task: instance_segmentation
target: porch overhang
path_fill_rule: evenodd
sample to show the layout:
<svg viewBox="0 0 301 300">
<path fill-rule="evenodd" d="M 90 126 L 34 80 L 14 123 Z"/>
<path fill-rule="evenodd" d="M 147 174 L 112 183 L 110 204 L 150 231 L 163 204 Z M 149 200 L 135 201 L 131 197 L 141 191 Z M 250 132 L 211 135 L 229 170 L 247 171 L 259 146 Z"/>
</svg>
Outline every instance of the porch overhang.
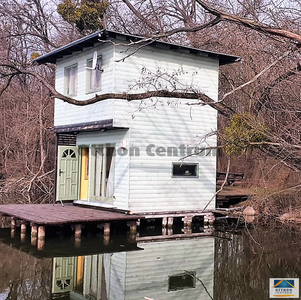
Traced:
<svg viewBox="0 0 301 300">
<path fill-rule="evenodd" d="M 78 132 L 99 131 L 104 130 L 102 131 L 111 130 L 123 129 L 127 129 L 129 128 L 119 127 L 115 127 L 113 124 L 113 119 L 108 119 L 106 120 L 105 120 L 90 122 L 81 123 L 58 126 L 54 126 L 54 132 L 57 133 L 65 133 Z"/>
</svg>

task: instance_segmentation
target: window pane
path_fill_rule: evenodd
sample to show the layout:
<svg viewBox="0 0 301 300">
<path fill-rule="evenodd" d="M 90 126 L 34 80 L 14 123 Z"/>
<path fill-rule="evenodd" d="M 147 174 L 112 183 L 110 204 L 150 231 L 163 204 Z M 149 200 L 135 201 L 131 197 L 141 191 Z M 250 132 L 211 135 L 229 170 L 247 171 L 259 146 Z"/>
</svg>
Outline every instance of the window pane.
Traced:
<svg viewBox="0 0 301 300">
<path fill-rule="evenodd" d="M 75 64 L 74 66 L 68 67 L 65 69 L 66 85 L 66 94 L 69 95 L 74 95 L 76 94 L 77 82 L 77 67 Z"/>
<path fill-rule="evenodd" d="M 190 274 L 185 273 L 172 276 L 169 277 L 169 284 L 168 291 L 172 291 L 181 290 L 189 288 L 195 288 L 195 272 L 189 272 Z"/>
<path fill-rule="evenodd" d="M 87 69 L 88 75 L 88 91 L 92 91 L 99 90 L 101 86 L 101 73 L 102 75 L 101 64 L 102 62 L 101 57 L 98 57 L 97 60 L 96 68 L 95 70 Z M 87 63 L 87 67 L 91 68 L 92 66 L 92 59 L 89 59 Z"/>
<path fill-rule="evenodd" d="M 198 164 L 190 163 L 173 163 L 172 175 L 176 177 L 178 176 L 185 177 L 197 177 L 198 175 Z"/>
<path fill-rule="evenodd" d="M 94 196 L 98 197 L 102 196 L 101 193 L 102 172 L 103 154 L 103 149 L 95 149 L 95 174 L 94 181 L 95 179 L 94 186 Z"/>
</svg>

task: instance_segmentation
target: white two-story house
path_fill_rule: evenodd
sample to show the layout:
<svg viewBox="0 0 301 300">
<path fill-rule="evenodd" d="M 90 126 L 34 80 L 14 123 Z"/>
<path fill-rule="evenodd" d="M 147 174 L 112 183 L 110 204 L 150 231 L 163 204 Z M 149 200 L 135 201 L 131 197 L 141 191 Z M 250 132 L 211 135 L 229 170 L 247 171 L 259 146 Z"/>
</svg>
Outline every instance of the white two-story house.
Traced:
<svg viewBox="0 0 301 300">
<path fill-rule="evenodd" d="M 216 146 L 216 136 L 211 134 L 217 130 L 217 111 L 206 105 L 192 105 L 201 101 L 187 99 L 154 97 L 143 100 L 127 101 L 123 99 L 108 99 L 84 106 L 73 105 L 59 99 L 55 99 L 54 129 L 57 139 L 57 167 L 56 200 L 72 200 L 76 203 L 87 204 L 129 210 L 136 213 L 177 212 L 202 210 L 214 195 L 216 190 L 216 151 L 212 150 L 203 151 L 198 155 L 189 155 L 200 148 Z M 125 95 L 163 89 L 173 91 L 202 92 L 217 101 L 218 97 L 219 66 L 236 62 L 238 57 L 157 41 L 149 41 L 139 45 L 142 37 L 104 30 L 80 39 L 40 57 L 35 60 L 39 64 L 52 63 L 56 64 L 56 74 L 55 87 L 58 92 L 75 99 L 83 101 L 105 93 L 117 93 Z M 215 201 L 212 201 L 207 209 L 215 209 Z"/>
</svg>

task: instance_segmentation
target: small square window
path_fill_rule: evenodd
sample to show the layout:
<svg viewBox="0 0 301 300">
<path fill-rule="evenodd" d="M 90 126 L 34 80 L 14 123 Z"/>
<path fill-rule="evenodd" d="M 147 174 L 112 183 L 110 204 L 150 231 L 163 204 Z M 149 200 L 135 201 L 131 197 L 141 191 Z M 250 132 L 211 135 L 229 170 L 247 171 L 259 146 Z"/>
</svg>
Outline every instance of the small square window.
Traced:
<svg viewBox="0 0 301 300">
<path fill-rule="evenodd" d="M 171 276 L 169 276 L 168 289 L 168 291 L 172 291 L 183 290 L 189 288 L 195 288 L 196 286 L 196 272 L 194 271 L 192 272 L 179 274 Z"/>
<path fill-rule="evenodd" d="M 172 164 L 172 176 L 175 177 L 198 177 L 198 164 L 196 163 L 184 163 L 178 162 Z"/>
<path fill-rule="evenodd" d="M 100 55 L 97 59 L 96 67 L 93 71 L 93 69 L 88 69 L 92 67 L 92 63 L 93 59 L 90 59 L 87 61 L 87 92 L 91 92 L 95 91 L 100 90 L 101 86 L 101 80 L 102 68 L 101 70 L 102 63 L 102 59 Z"/>
<path fill-rule="evenodd" d="M 66 67 L 65 70 L 65 94 L 68 96 L 72 95 L 76 95 L 77 91 L 77 65 L 71 65 L 73 66 Z"/>
</svg>

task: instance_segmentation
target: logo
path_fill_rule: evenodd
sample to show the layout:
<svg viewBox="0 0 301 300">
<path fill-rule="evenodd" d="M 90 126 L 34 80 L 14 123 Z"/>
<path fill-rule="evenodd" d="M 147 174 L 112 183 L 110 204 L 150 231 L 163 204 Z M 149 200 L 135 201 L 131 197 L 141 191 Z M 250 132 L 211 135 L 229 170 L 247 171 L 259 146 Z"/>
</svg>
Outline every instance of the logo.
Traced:
<svg viewBox="0 0 301 300">
<path fill-rule="evenodd" d="M 299 298 L 299 279 L 297 278 L 270 278 L 270 298 L 278 298 L 282 299 L 289 298 Z"/>
</svg>

